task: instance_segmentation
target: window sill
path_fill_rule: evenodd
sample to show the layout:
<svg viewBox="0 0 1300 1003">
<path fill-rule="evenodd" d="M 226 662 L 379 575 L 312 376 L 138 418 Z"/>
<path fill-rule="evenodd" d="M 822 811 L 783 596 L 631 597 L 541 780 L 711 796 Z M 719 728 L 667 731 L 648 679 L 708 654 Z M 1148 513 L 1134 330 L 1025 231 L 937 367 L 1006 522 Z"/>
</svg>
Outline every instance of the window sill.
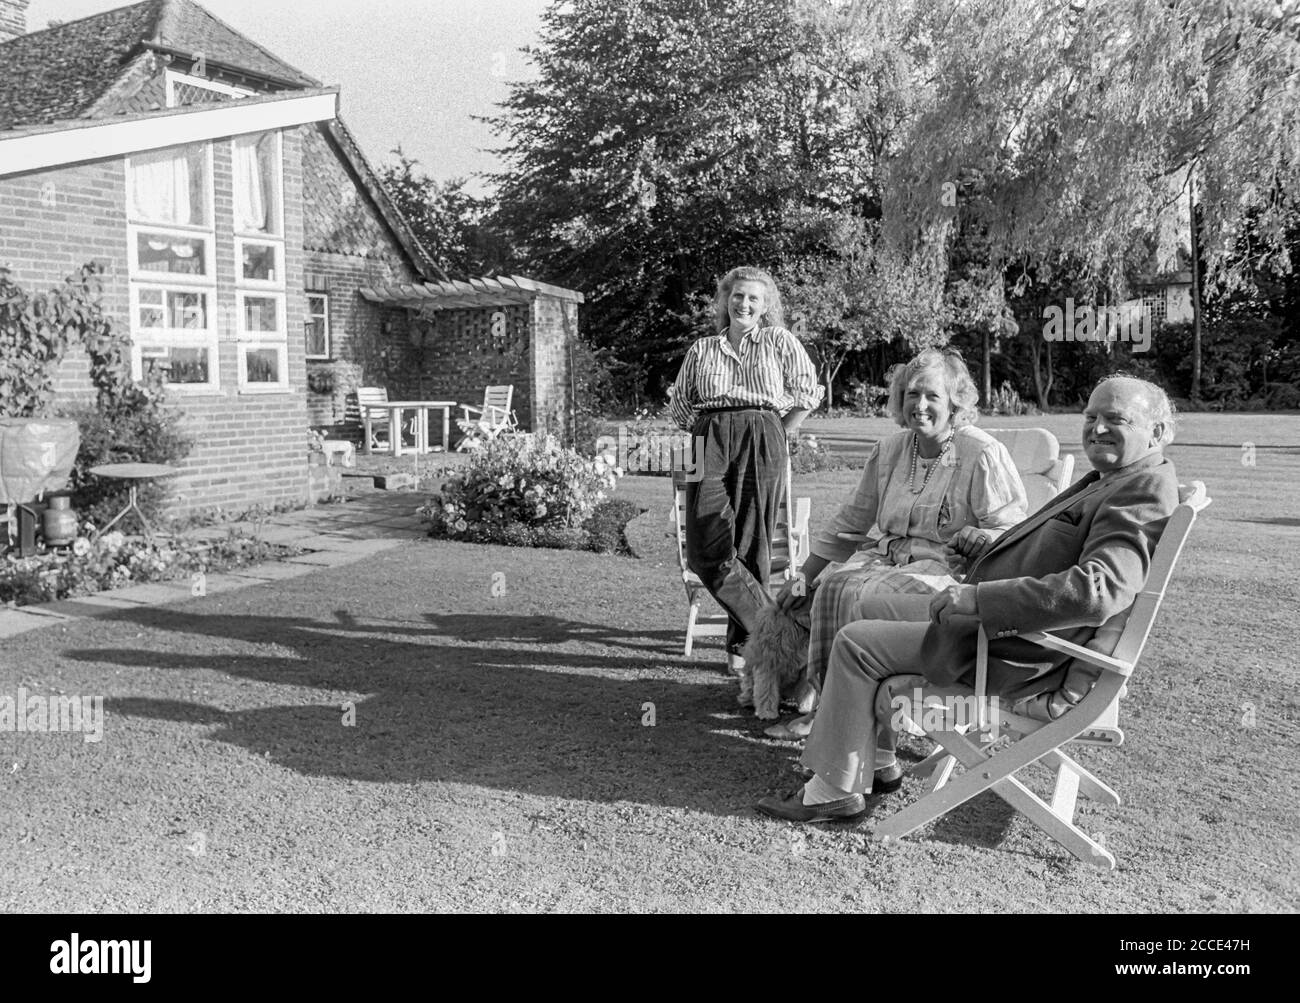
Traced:
<svg viewBox="0 0 1300 1003">
<path fill-rule="evenodd" d="M 229 394 L 218 386 L 197 386 L 184 384 L 166 383 L 167 393 L 189 398 L 202 397 L 224 397 Z"/>
<path fill-rule="evenodd" d="M 294 388 L 287 386 L 280 386 L 266 386 L 265 387 L 255 386 L 240 387 L 238 392 L 240 396 L 247 395 L 286 395 L 294 393 Z"/>
</svg>

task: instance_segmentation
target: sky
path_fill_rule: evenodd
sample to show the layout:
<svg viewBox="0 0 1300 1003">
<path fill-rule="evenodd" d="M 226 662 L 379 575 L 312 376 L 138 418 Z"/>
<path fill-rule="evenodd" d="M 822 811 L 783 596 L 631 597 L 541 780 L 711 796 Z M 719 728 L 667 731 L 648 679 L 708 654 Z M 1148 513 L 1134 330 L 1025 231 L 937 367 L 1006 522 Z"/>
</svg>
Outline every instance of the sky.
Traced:
<svg viewBox="0 0 1300 1003">
<path fill-rule="evenodd" d="M 483 123 L 472 121 L 471 115 L 492 115 L 511 81 L 533 76 L 520 47 L 535 43 L 546 0 L 197 0 L 203 7 L 286 62 L 327 84 L 340 86 L 340 112 L 373 164 L 393 159 L 389 152 L 399 144 L 430 175 L 441 180 L 497 169 L 501 164 L 488 150 L 500 143 Z M 27 13 L 28 31 L 44 29 L 50 20 L 68 21 L 128 5 L 124 0 L 32 0 Z M 476 195 L 485 189 L 477 182 L 469 186 Z"/>
</svg>

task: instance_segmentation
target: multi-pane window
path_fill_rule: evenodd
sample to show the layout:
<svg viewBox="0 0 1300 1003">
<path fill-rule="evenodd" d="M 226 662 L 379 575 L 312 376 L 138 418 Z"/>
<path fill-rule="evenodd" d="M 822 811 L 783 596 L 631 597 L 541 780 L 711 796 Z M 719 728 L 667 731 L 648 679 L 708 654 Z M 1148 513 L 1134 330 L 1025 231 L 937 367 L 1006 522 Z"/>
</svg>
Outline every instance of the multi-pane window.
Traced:
<svg viewBox="0 0 1300 1003">
<path fill-rule="evenodd" d="M 168 382 L 189 389 L 217 389 L 217 335 L 213 316 L 215 281 L 210 152 L 202 143 L 134 154 L 126 162 L 133 374 L 140 379 L 148 367 L 162 371 Z"/>
<path fill-rule="evenodd" d="M 1150 315 L 1151 324 L 1155 326 L 1165 323 L 1167 314 L 1166 293 L 1164 288 L 1150 289 L 1142 295 L 1142 309 Z"/>
<path fill-rule="evenodd" d="M 232 141 L 233 217 L 236 257 L 238 368 L 241 391 L 288 390 L 287 337 L 282 200 L 281 135 L 275 131 L 235 137 Z"/>
<path fill-rule="evenodd" d="M 306 358 L 311 359 L 328 359 L 330 355 L 330 340 L 328 295 L 319 293 L 308 293 L 306 297 L 307 309 L 304 325 L 305 330 Z"/>
</svg>

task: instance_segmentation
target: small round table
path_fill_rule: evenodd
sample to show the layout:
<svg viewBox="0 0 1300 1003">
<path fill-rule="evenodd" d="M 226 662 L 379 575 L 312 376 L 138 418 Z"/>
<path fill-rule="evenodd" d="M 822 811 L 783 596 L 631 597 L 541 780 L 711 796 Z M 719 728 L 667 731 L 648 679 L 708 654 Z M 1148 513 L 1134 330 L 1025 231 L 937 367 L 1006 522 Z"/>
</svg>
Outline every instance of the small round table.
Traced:
<svg viewBox="0 0 1300 1003">
<path fill-rule="evenodd" d="M 134 462 L 104 464 L 90 469 L 89 473 L 98 477 L 125 480 L 129 482 L 129 502 L 106 526 L 96 532 L 95 539 L 99 538 L 130 512 L 134 510 L 144 532 L 146 539 L 152 539 L 153 531 L 144 514 L 137 504 L 137 482 L 175 475 L 182 471 L 178 468 L 161 464 Z"/>
</svg>

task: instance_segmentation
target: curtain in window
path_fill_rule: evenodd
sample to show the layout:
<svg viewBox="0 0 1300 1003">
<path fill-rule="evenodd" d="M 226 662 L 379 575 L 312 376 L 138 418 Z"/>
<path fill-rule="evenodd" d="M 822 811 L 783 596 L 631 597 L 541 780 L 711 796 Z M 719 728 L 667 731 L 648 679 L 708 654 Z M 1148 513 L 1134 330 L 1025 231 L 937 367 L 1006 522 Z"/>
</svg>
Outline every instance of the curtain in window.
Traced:
<svg viewBox="0 0 1300 1003">
<path fill-rule="evenodd" d="M 138 217 L 152 222 L 180 224 L 185 225 L 198 222 L 194 214 L 191 195 L 191 168 L 187 149 L 181 148 L 133 155 L 131 159 L 131 189 L 134 212 Z"/>
<path fill-rule="evenodd" d="M 269 202 L 266 180 L 267 170 L 265 161 L 269 160 L 265 153 L 266 145 L 260 141 L 270 134 L 259 137 L 240 137 L 235 140 L 233 169 L 234 175 L 235 210 L 237 228 L 244 231 L 267 232 Z"/>
</svg>

